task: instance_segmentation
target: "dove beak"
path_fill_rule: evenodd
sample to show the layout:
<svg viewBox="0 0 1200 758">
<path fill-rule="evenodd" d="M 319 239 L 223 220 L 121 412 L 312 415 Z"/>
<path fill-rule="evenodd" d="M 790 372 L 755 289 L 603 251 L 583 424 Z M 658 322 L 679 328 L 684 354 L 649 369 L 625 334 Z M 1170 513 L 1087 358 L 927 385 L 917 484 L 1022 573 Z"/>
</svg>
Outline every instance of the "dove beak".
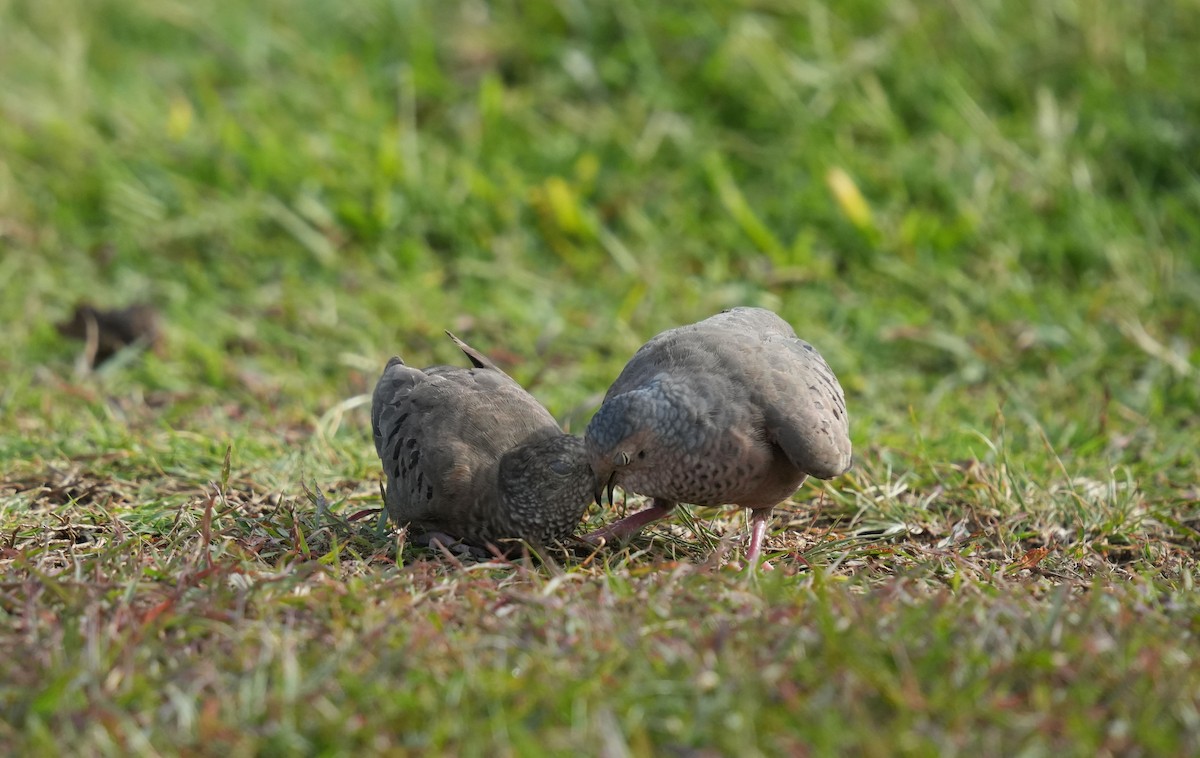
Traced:
<svg viewBox="0 0 1200 758">
<path fill-rule="evenodd" d="M 617 470 L 629 464 L 631 459 L 629 453 L 621 451 L 615 454 L 611 459 L 598 465 L 594 464 L 594 470 L 597 474 L 597 488 L 594 493 L 596 505 L 603 505 L 602 497 L 606 489 L 607 491 L 609 504 L 612 504 L 613 493 L 616 483 Z M 607 468 L 607 479 L 603 473 Z"/>
<path fill-rule="evenodd" d="M 611 504 L 612 500 L 612 495 L 615 485 L 616 471 L 609 473 L 607 480 L 597 480 L 597 487 L 594 493 L 595 503 L 600 506 L 603 506 L 603 495 L 607 489 L 609 503 Z"/>
<path fill-rule="evenodd" d="M 610 506 L 613 502 L 613 492 L 615 487 L 617 470 L 630 464 L 630 455 L 626 452 L 622 451 L 615 454 L 611 460 L 611 467 L 607 482 L 604 486 L 607 490 L 608 500 Z M 601 498 L 602 493 L 599 489 L 596 493 L 596 501 L 598 505 L 602 505 Z"/>
</svg>

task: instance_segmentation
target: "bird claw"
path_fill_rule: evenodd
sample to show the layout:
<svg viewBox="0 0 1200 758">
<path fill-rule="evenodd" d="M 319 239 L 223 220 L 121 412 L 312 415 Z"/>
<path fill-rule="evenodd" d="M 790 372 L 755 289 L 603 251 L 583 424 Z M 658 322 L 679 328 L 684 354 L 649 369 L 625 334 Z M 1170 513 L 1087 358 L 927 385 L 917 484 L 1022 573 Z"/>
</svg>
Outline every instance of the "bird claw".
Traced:
<svg viewBox="0 0 1200 758">
<path fill-rule="evenodd" d="M 427 532 L 415 538 L 413 544 L 435 551 L 448 553 L 451 557 L 460 558 L 468 558 L 480 561 L 490 560 L 491 556 L 489 552 L 483 549 L 470 545 L 444 533 L 438 532 Z"/>
</svg>

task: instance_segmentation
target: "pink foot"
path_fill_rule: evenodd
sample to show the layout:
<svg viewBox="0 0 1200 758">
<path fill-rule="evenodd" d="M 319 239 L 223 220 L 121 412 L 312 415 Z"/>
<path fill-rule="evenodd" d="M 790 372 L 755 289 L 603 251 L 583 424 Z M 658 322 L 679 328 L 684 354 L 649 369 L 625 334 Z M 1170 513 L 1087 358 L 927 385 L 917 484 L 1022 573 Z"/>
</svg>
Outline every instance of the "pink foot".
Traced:
<svg viewBox="0 0 1200 758">
<path fill-rule="evenodd" d="M 752 569 L 756 568 L 760 554 L 767 524 L 772 512 L 772 507 L 752 510 L 751 521 L 751 538 L 747 553 L 747 563 Z M 764 564 L 764 570 L 771 570 L 770 564 Z"/>
<path fill-rule="evenodd" d="M 608 542 L 629 537 L 647 525 L 668 516 L 674 504 L 661 505 L 657 500 L 652 506 L 585 535 L 580 538 L 592 544 L 598 544 L 602 541 Z"/>
</svg>

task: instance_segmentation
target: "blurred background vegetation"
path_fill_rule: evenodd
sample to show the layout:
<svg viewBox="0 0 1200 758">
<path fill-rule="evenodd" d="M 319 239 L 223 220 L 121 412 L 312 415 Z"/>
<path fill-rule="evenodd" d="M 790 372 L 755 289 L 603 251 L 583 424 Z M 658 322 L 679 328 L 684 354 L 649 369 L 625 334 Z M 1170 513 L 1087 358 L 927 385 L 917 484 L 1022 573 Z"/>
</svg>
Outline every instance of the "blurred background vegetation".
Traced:
<svg viewBox="0 0 1200 758">
<path fill-rule="evenodd" d="M 954 445 L 957 425 L 986 428 L 1002 401 L 1030 410 L 1051 427 L 1086 426 L 1076 407 L 1099 408 L 1106 392 L 1133 411 L 1186 423 L 1197 401 L 1193 372 L 1179 370 L 1194 354 L 1200 284 L 1196 264 L 1200 90 L 1189 86 L 1200 22 L 1192 3 L 818 3 L 323 3 L 10 2 L 0 54 L 0 226 L 4 248 L 1 307 L 9 328 L 0 349 L 6 375 L 26 376 L 34 364 L 62 366 L 75 350 L 49 328 L 83 297 L 105 305 L 148 299 L 167 316 L 169 350 L 137 375 L 143 386 L 175 390 L 207 386 L 233 399 L 253 385 L 285 406 L 320 404 L 363 387 L 389 353 L 401 352 L 416 362 L 453 358 L 439 330 L 458 329 L 486 349 L 508 352 L 511 368 L 561 416 L 601 393 L 633 348 L 655 331 L 740 303 L 774 307 L 826 353 L 854 396 L 857 441 L 907 445 L 914 413 L 934 414 Z M 1064 446 L 1081 441 L 1056 428 Z"/>
</svg>

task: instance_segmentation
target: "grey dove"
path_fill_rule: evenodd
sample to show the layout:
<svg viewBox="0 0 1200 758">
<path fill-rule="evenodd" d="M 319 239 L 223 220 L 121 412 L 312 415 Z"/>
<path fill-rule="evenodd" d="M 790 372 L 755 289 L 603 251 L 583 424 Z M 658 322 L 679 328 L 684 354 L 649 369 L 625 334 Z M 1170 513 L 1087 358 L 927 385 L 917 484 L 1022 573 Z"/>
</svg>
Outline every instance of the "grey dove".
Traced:
<svg viewBox="0 0 1200 758">
<path fill-rule="evenodd" d="M 766 309 L 744 307 L 731 309 L 696 323 L 661 332 L 638 350 L 610 388 L 584 435 L 599 487 L 607 486 L 611 502 L 613 486 L 652 498 L 652 506 L 586 536 L 591 542 L 628 536 L 651 522 L 666 517 L 678 502 L 702 505 L 734 504 L 751 510 L 751 534 L 746 561 L 754 567 L 761 551 L 765 529 L 773 507 L 793 494 L 809 475 L 826 480 L 844 473 L 851 464 L 851 445 L 844 393 L 830 367 L 813 346 L 797 337 L 790 324 Z"/>
<path fill-rule="evenodd" d="M 533 397 L 483 355 L 447 332 L 471 362 L 472 368 L 437 366 L 421 370 L 407 366 L 398 356 L 390 359 L 374 390 L 372 404 L 373 439 L 386 476 L 385 502 L 388 515 L 396 524 L 407 525 L 417 533 L 444 541 L 447 535 L 471 546 L 507 548 L 504 541 L 519 540 L 544 546 L 572 535 L 597 488 L 582 439 L 564 433 L 553 418 Z"/>
</svg>

